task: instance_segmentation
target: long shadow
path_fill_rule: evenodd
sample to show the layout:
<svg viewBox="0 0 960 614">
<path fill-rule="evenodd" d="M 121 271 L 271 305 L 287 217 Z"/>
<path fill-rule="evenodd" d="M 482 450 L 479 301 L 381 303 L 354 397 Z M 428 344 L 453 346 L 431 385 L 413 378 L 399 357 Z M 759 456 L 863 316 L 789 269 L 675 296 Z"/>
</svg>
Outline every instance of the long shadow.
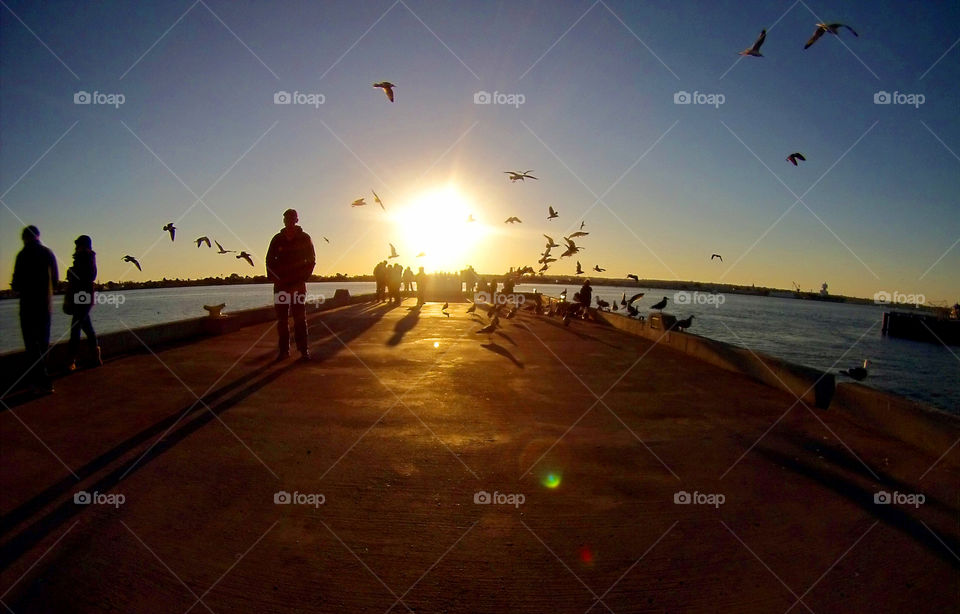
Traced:
<svg viewBox="0 0 960 614">
<path fill-rule="evenodd" d="M 75 471 L 81 481 L 91 476 L 130 451 L 165 432 L 179 421 L 184 421 L 181 427 L 169 433 L 143 456 L 130 459 L 87 488 L 88 491 L 107 492 L 128 475 L 139 471 L 168 450 L 237 404 L 291 370 L 304 366 L 304 363 L 291 362 L 281 367 L 272 362 L 240 376 L 158 422 L 134 435 Z M 71 497 L 31 524 L 0 547 L 0 569 L 5 569 L 36 545 L 51 532 L 84 510 L 85 506 L 74 504 Z M 331 314 L 326 323 L 338 336 L 328 338 L 310 349 L 314 356 L 312 363 L 321 362 L 337 354 L 346 342 L 355 338 L 375 324 L 380 318 L 372 315 L 362 319 L 363 325 L 357 325 L 358 318 L 340 317 L 346 313 Z M 17 525 L 57 499 L 75 490 L 79 482 L 71 477 L 61 480 L 3 516 L 0 522 L 7 534 Z M 193 420 L 185 421 L 190 415 L 197 415 Z"/>
<path fill-rule="evenodd" d="M 420 312 L 419 308 L 412 308 L 406 316 L 398 320 L 394 328 L 394 334 L 388 340 L 386 344 L 390 346 L 396 346 L 401 342 L 405 334 L 414 328 L 418 324 Z"/>
<path fill-rule="evenodd" d="M 949 535 L 941 535 L 942 544 L 919 519 L 915 518 L 901 506 L 890 504 L 874 504 L 874 491 L 865 489 L 840 476 L 813 465 L 806 464 L 787 454 L 772 450 L 758 447 L 757 453 L 776 463 L 820 484 L 860 507 L 864 512 L 875 517 L 886 525 L 907 535 L 934 555 L 956 568 L 960 569 L 960 561 L 951 553 L 960 550 L 960 541 Z"/>
<path fill-rule="evenodd" d="M 550 318 L 542 318 L 541 321 L 556 328 L 562 329 L 568 333 L 582 339 L 590 340 L 618 350 L 624 350 L 623 346 L 615 344 L 609 342 L 594 336 L 578 332 L 569 327 L 563 326 L 562 322 L 558 321 L 554 321 Z M 517 325 L 525 329 L 534 334 L 530 329 L 528 324 L 524 323 L 517 323 Z"/>
<path fill-rule="evenodd" d="M 524 369 L 524 364 L 514 357 L 512 353 L 504 347 L 493 342 L 488 344 L 481 344 L 480 347 L 505 357 L 509 359 L 516 366 L 521 369 Z"/>
<path fill-rule="evenodd" d="M 505 339 L 511 344 L 516 347 L 517 347 L 517 343 L 508 335 L 505 333 L 501 331 L 496 331 L 495 334 Z"/>
</svg>

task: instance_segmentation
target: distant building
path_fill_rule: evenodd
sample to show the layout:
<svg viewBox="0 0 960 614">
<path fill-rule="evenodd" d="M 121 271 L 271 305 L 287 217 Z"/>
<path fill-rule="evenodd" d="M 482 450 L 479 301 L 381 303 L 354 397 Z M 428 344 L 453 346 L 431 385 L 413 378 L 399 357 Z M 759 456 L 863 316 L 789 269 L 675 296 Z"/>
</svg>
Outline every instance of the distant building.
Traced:
<svg viewBox="0 0 960 614">
<path fill-rule="evenodd" d="M 829 295 L 828 294 L 828 283 L 824 282 L 819 292 L 819 295 L 824 297 Z"/>
</svg>

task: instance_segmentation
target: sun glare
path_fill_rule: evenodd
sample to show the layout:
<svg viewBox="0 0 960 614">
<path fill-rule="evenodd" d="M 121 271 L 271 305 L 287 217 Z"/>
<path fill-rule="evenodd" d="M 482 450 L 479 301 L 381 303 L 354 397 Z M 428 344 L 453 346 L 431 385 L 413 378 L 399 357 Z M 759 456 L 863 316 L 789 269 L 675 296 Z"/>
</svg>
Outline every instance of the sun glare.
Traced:
<svg viewBox="0 0 960 614">
<path fill-rule="evenodd" d="M 473 263 L 474 248 L 488 232 L 488 227 L 480 220 L 468 221 L 472 218 L 479 218 L 479 213 L 472 202 L 453 186 L 447 186 L 422 193 L 397 211 L 394 221 L 398 235 L 398 248 L 402 245 L 402 260 L 416 271 L 417 267 L 422 266 L 429 272 L 444 271 L 457 271 Z M 417 257 L 421 252 L 425 256 Z"/>
</svg>

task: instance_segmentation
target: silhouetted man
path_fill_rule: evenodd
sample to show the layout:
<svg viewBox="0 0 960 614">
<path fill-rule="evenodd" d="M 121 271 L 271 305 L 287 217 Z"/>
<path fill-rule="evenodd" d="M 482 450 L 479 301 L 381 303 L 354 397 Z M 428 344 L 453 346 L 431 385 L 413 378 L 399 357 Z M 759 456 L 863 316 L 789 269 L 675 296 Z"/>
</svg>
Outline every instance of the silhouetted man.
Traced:
<svg viewBox="0 0 960 614">
<path fill-rule="evenodd" d="M 279 346 L 278 360 L 286 359 L 290 356 L 288 319 L 291 312 L 294 319 L 295 341 L 302 360 L 308 360 L 309 356 L 307 327 L 305 318 L 306 282 L 312 273 L 315 266 L 315 250 L 311 239 L 298 224 L 298 214 L 294 209 L 287 209 L 283 215 L 284 228 L 272 238 L 266 258 L 267 277 L 274 282 L 274 300 L 278 326 Z"/>
<path fill-rule="evenodd" d="M 25 377 L 30 384 L 33 391 L 39 393 L 53 393 L 53 386 L 46 369 L 45 356 L 49 347 L 50 335 L 52 295 L 59 276 L 57 261 L 52 251 L 40 243 L 40 231 L 34 226 L 28 226 L 22 231 L 23 249 L 17 254 L 11 288 L 19 294 L 20 306 L 20 324 L 24 343 L 27 366 Z"/>
</svg>

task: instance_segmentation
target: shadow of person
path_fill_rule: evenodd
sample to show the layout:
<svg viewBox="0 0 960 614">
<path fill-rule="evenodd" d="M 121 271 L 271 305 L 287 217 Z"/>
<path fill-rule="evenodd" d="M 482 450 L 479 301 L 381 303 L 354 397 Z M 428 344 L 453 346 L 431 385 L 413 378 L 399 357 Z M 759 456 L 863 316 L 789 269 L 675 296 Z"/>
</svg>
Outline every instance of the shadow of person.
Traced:
<svg viewBox="0 0 960 614">
<path fill-rule="evenodd" d="M 517 347 L 517 343 L 509 336 L 505 333 L 501 331 L 496 331 L 495 334 L 505 339 L 513 345 Z"/>
<path fill-rule="evenodd" d="M 481 347 L 487 350 L 505 357 L 511 361 L 516 366 L 521 369 L 524 369 L 524 364 L 517 359 L 509 350 L 495 343 L 490 343 L 488 344 L 481 344 Z"/>
<path fill-rule="evenodd" d="M 420 309 L 413 309 L 405 316 L 398 320 L 394 328 L 394 333 L 385 344 L 389 346 L 396 346 L 401 342 L 405 334 L 415 327 L 419 321 Z"/>
</svg>

